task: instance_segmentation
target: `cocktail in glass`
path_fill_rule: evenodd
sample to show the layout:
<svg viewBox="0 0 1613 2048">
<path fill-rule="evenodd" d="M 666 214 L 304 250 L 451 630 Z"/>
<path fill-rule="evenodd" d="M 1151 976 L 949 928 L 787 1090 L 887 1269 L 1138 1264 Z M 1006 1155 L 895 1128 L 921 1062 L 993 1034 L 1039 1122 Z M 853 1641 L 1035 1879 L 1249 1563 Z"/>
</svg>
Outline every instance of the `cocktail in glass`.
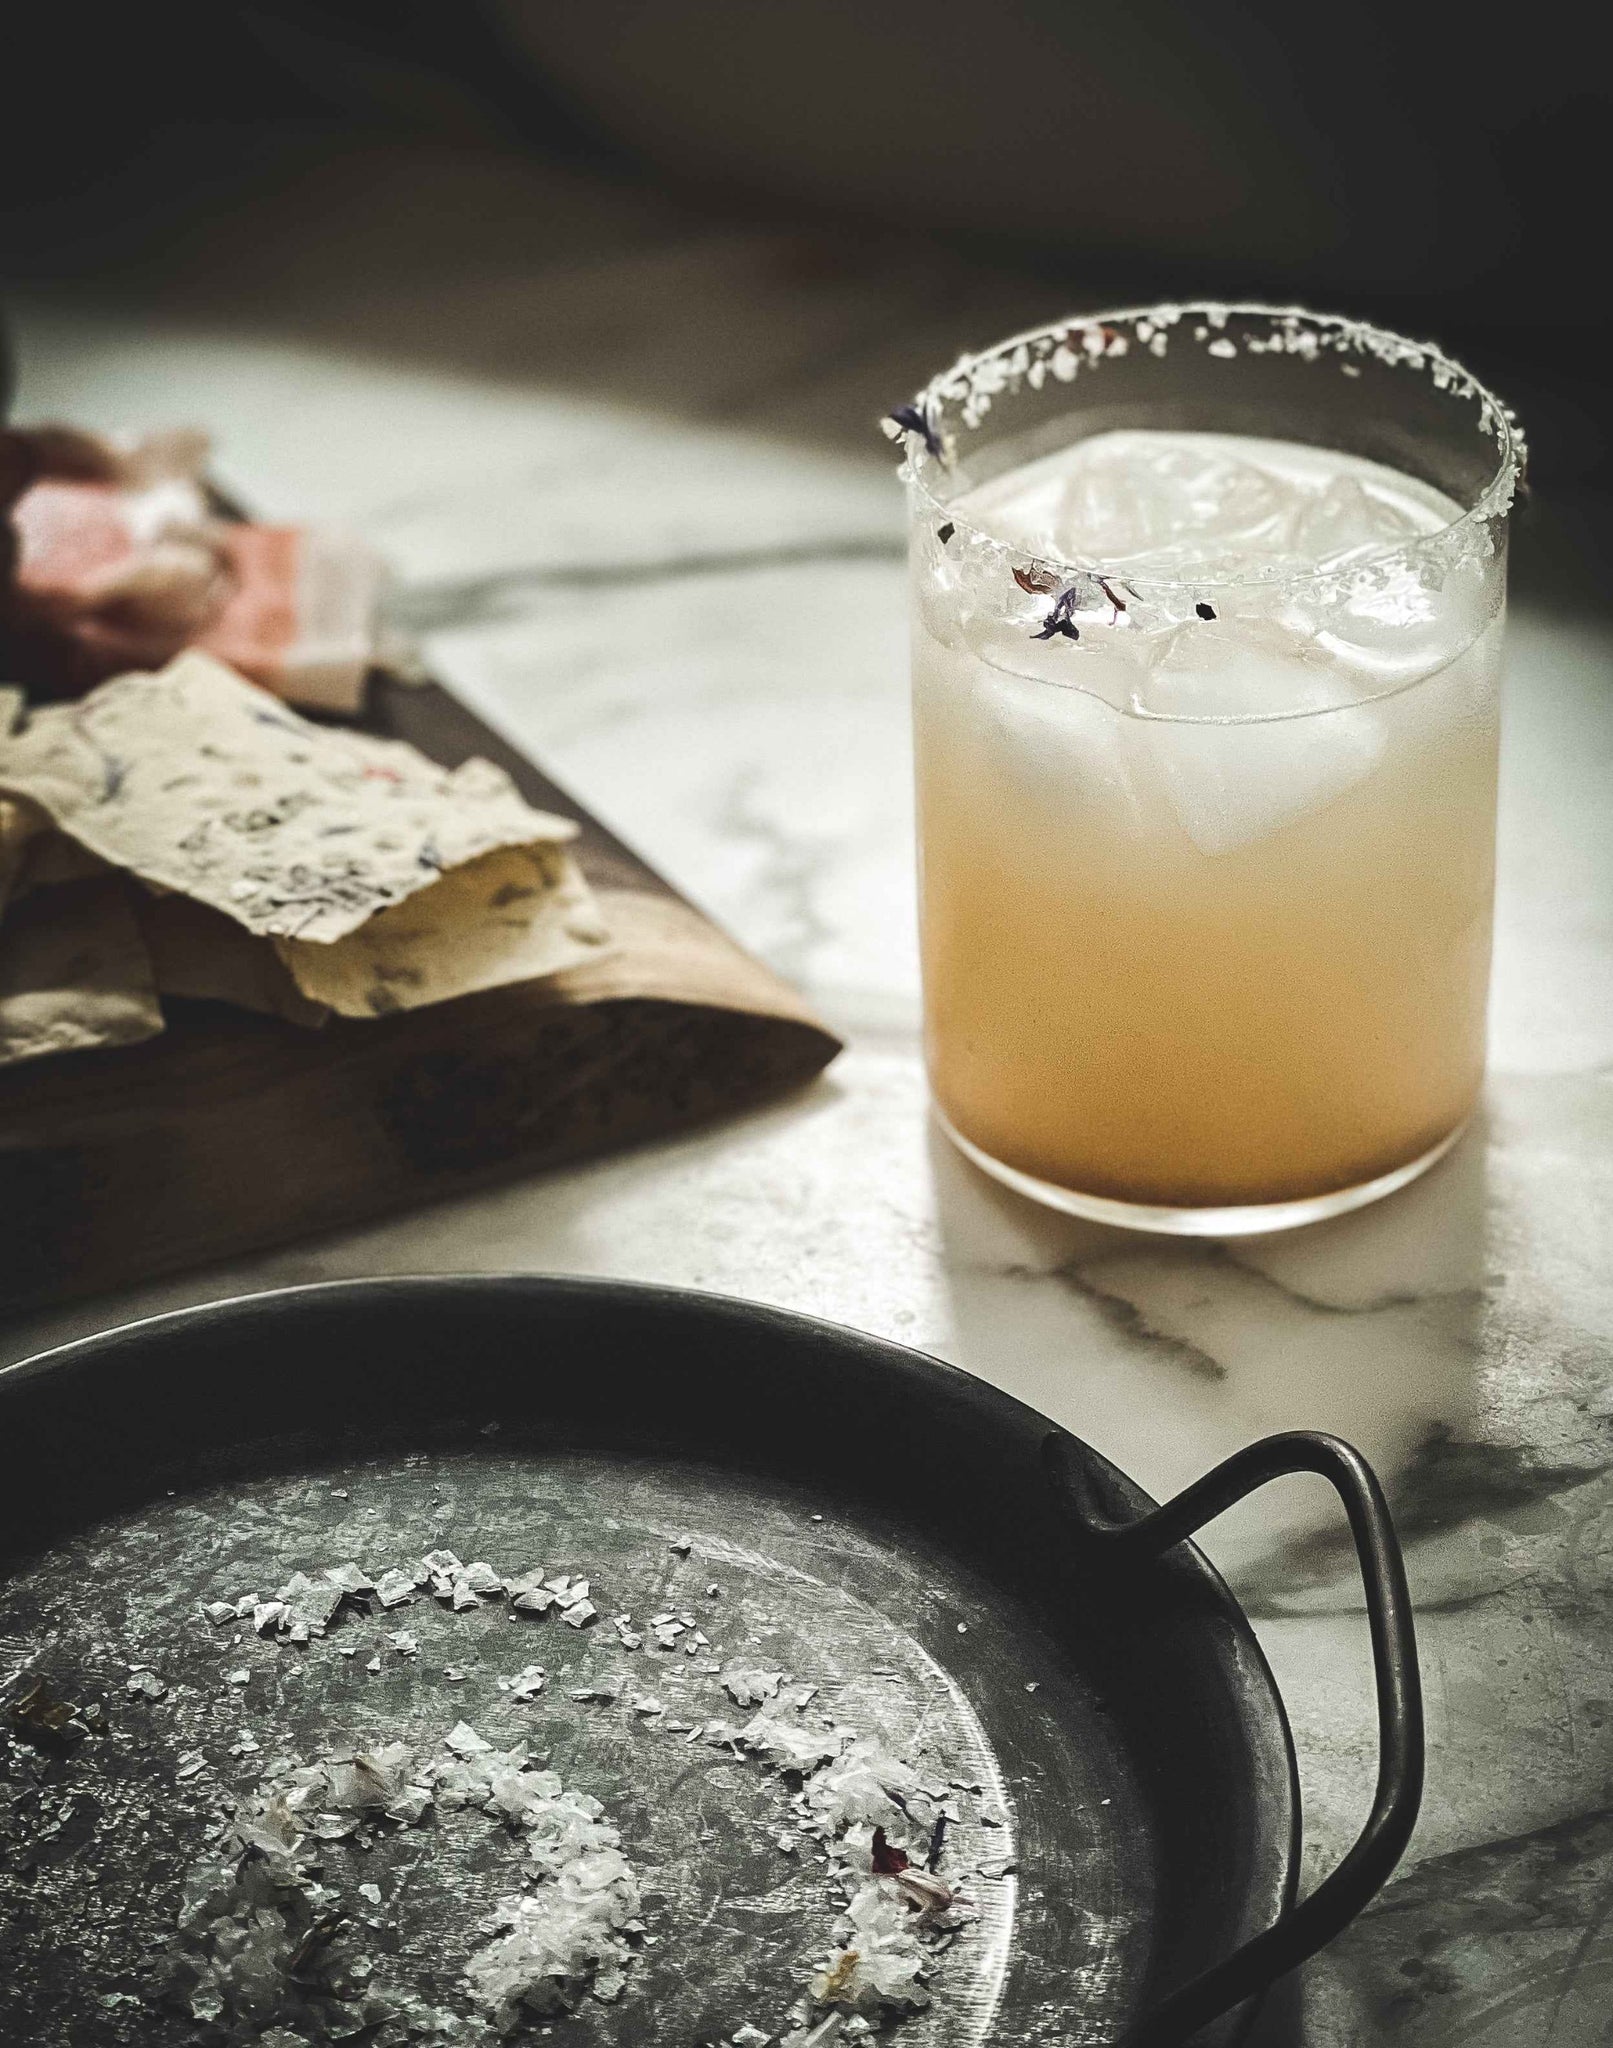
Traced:
<svg viewBox="0 0 1613 2048">
<path fill-rule="evenodd" d="M 1521 441 L 1506 409 L 1440 352 L 1355 323 L 1269 309 L 1192 306 L 1103 315 L 1028 334 L 956 366 L 899 414 L 912 512 L 914 697 L 927 1055 L 938 1116 L 970 1158 L 1019 1190 L 1079 1214 L 1170 1232 L 1219 1235 L 1281 1227 L 1347 1210 L 1405 1183 L 1453 1144 L 1473 1109 L 1483 1072 L 1507 518 L 1522 463 Z"/>
</svg>

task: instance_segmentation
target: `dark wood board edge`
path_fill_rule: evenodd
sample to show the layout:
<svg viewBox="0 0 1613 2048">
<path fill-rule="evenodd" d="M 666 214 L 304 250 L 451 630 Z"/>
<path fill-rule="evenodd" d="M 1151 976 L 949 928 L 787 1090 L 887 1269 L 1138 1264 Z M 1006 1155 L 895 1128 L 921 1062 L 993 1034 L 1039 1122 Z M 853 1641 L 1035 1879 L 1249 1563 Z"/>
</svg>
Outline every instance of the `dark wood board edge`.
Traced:
<svg viewBox="0 0 1613 2048">
<path fill-rule="evenodd" d="M 449 767 L 477 754 L 505 768 L 530 803 L 576 821 L 578 862 L 593 885 L 675 904 L 743 969 L 728 1003 L 623 992 L 557 1004 L 540 983 L 497 989 L 373 1022 L 333 1020 L 318 1032 L 214 1004 L 167 1000 L 168 1030 L 143 1044 L 25 1063 L 0 1074 L 0 1312 L 22 1312 L 291 1242 L 710 1123 L 809 1083 L 842 1048 L 793 991 L 739 949 L 574 798 L 436 682 L 407 682 L 380 670 L 370 676 L 361 726 L 409 742 Z"/>
<path fill-rule="evenodd" d="M 0 1304 L 15 1314 L 308 1238 L 664 1138 L 764 1105 L 812 1081 L 827 1063 L 821 1034 L 803 1023 L 671 1002 L 615 1000 L 546 1012 L 541 1034 L 506 1005 L 480 1038 L 444 1030 L 429 1044 L 417 1032 L 395 1039 L 389 1059 L 366 1053 L 362 1088 L 349 1086 L 340 1061 L 316 1067 L 291 1061 L 247 1102 L 232 1089 L 200 1094 L 182 1113 L 75 1144 L 0 1150 Z"/>
</svg>

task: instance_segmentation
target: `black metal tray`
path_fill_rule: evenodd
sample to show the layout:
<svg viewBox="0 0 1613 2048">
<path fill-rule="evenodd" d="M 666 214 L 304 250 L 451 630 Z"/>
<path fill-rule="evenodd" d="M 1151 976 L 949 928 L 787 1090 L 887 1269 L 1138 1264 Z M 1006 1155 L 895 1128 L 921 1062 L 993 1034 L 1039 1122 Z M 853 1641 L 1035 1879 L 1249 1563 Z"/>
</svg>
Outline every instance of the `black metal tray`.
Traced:
<svg viewBox="0 0 1613 2048">
<path fill-rule="evenodd" d="M 0 1373 L 0 1684 L 105 1701 L 110 1728 L 56 1757 L 0 1732 L 0 2039 L 85 2048 L 197 2040 L 195 2022 L 160 2019 L 143 2001 L 130 1950 L 159 1948 L 202 1829 L 253 1768 L 231 1745 L 249 1723 L 262 1750 L 470 1719 L 497 1737 L 515 1712 L 492 1678 L 524 1661 L 507 1616 L 418 1610 L 422 1655 L 370 1675 L 363 1660 L 257 1642 L 225 1651 L 196 1608 L 326 1562 L 395 1562 L 441 1543 L 463 1556 L 589 1572 L 606 1606 L 687 1605 L 720 1581 L 710 1634 L 815 1684 L 834 1711 L 933 1740 L 1003 1805 L 1002 1877 L 977 1885 L 983 1920 L 946 1960 L 931 2009 L 897 2029 L 903 2046 L 1234 2043 L 1267 1985 L 1329 1939 L 1381 1885 L 1408 1839 L 1421 1788 L 1421 1715 L 1405 1578 L 1380 1491 L 1359 1456 L 1332 1438 L 1293 1434 L 1252 1447 L 1162 1510 L 1092 1449 L 1002 1393 L 930 1358 L 850 1331 L 745 1302 L 625 1283 L 517 1277 L 373 1280 L 297 1289 L 189 1309 L 68 1346 Z M 651 1886 L 657 1932 L 622 1999 L 555 2024 L 557 2044 L 721 2041 L 743 2021 L 778 2026 L 835 1917 L 816 1867 L 768 1849 L 759 1774 L 724 1751 L 649 1739 L 626 1717 L 571 1702 L 572 1680 L 607 1658 L 610 1639 L 549 1624 L 530 1650 L 551 1668 L 550 1690 L 520 1725 L 566 1775 L 605 1799 Z M 1244 1614 L 1187 1534 L 1266 1477 L 1320 1471 L 1341 1491 L 1361 1555 L 1377 1668 L 1382 1756 L 1373 1817 L 1344 1865 L 1296 1906 L 1299 1812 L 1294 1752 L 1281 1701 Z M 471 1921 L 502 1875 L 465 1857 L 418 1881 L 391 1941 L 406 1965 L 445 1985 L 457 1964 L 447 1898 Z M 253 1677 L 201 1739 L 206 1775 L 174 1787 L 183 1718 L 217 1696 L 225 1657 L 249 1663 Z M 129 1698 L 126 1671 L 145 1662 L 164 1673 L 167 1699 Z M 631 1659 L 646 1683 L 687 1666 L 648 1647 Z"/>
</svg>

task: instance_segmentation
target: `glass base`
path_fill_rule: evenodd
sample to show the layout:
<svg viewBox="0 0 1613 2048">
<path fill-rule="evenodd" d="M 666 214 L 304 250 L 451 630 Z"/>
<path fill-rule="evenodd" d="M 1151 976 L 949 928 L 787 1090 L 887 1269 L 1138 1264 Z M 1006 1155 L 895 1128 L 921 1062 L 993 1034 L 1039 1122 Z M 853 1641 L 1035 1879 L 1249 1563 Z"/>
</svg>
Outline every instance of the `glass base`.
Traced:
<svg viewBox="0 0 1613 2048">
<path fill-rule="evenodd" d="M 1290 1201 L 1216 1207 L 1161 1207 L 1086 1194 L 1031 1176 L 994 1158 L 963 1136 L 939 1109 L 933 1108 L 937 1121 L 956 1147 L 975 1165 L 1019 1194 L 1075 1216 L 1102 1223 L 1158 1234 L 1221 1238 L 1286 1230 L 1329 1219 L 1365 1206 L 1407 1185 L 1449 1152 L 1467 1128 L 1467 1119 L 1420 1157 L 1370 1181 L 1319 1195 Z"/>
</svg>

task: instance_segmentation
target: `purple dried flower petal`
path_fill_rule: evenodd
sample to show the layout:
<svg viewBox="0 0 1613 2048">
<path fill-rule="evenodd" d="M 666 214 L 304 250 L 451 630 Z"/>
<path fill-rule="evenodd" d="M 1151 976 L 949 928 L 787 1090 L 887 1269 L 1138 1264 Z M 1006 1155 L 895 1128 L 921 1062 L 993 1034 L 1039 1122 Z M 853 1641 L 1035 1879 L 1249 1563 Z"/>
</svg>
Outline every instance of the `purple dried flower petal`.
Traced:
<svg viewBox="0 0 1613 2048">
<path fill-rule="evenodd" d="M 1050 640 L 1057 635 L 1076 641 L 1080 638 L 1079 630 L 1073 623 L 1071 615 L 1074 609 L 1079 587 L 1072 584 L 1060 593 L 1044 621 L 1042 630 L 1032 635 L 1035 640 Z"/>
<path fill-rule="evenodd" d="M 931 456 L 938 460 L 943 459 L 943 448 L 939 437 L 923 409 L 916 404 L 903 404 L 891 408 L 885 416 L 905 432 L 918 433 Z"/>
</svg>

